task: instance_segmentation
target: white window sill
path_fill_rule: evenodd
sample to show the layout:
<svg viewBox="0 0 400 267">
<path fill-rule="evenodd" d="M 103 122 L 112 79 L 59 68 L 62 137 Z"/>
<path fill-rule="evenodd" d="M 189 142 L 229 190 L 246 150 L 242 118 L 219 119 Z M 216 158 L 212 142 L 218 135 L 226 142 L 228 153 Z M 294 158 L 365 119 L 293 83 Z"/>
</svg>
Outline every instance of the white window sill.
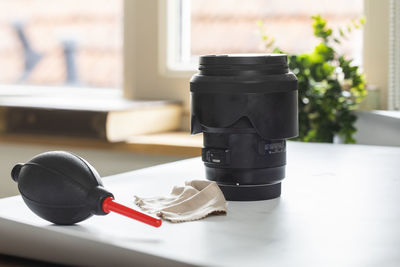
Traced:
<svg viewBox="0 0 400 267">
<path fill-rule="evenodd" d="M 355 125 L 357 129 L 355 136 L 358 144 L 378 145 L 389 146 L 400 146 L 400 111 L 373 110 L 374 111 L 355 111 L 358 119 Z"/>
</svg>

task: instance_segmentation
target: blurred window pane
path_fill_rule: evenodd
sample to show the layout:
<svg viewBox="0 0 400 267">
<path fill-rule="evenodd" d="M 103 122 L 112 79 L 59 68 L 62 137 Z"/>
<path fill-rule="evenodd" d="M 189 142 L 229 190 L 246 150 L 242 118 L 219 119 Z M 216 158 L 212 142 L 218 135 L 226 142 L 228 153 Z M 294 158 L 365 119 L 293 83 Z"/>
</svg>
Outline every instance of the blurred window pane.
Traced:
<svg viewBox="0 0 400 267">
<path fill-rule="evenodd" d="M 100 87 L 121 87 L 122 81 L 122 0 L 87 0 L 83 1 L 75 0 L 13 0 L 11 1 L 0 1 L 0 83 L 5 84 L 64 85 L 70 85 Z"/>
<path fill-rule="evenodd" d="M 363 0 L 306 0 L 300 1 L 284 0 L 191 0 L 191 52 L 193 56 L 204 54 L 231 53 L 253 53 L 267 52 L 262 44 L 257 20 L 263 21 L 265 30 L 268 36 L 275 38 L 275 45 L 284 51 L 292 53 L 309 52 L 318 41 L 313 35 L 311 15 L 321 14 L 327 20 L 329 26 L 335 29 L 340 26 L 344 26 L 361 17 L 363 12 Z M 343 42 L 339 49 L 348 56 L 354 58 L 355 62 L 361 63 L 362 47 L 362 33 L 360 29 L 350 34 L 347 41 Z"/>
</svg>

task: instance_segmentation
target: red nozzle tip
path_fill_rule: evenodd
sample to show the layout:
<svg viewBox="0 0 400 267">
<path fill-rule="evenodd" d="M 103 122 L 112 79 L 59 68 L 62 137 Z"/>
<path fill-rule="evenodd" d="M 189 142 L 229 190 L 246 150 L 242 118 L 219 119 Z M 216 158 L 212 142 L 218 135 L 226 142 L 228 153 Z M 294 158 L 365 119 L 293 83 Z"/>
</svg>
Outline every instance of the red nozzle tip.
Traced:
<svg viewBox="0 0 400 267">
<path fill-rule="evenodd" d="M 108 197 L 103 201 L 102 206 L 104 212 L 108 213 L 112 211 L 125 216 L 142 222 L 155 227 L 160 227 L 162 224 L 162 220 L 148 215 L 143 213 L 127 207 L 116 202 L 114 200 L 112 197 Z"/>
</svg>

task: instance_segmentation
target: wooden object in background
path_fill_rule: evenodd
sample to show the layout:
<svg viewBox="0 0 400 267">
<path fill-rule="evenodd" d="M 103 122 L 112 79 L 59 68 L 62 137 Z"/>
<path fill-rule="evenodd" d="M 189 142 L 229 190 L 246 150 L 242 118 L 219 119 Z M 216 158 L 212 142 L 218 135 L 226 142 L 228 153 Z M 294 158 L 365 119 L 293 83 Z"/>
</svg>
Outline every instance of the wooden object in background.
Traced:
<svg viewBox="0 0 400 267">
<path fill-rule="evenodd" d="M 203 139 L 201 134 L 191 136 L 189 132 L 166 132 L 164 133 L 160 133 L 134 136 L 123 142 L 110 143 L 103 140 L 90 138 L 67 137 L 61 136 L 38 135 L 20 134 L 0 134 L 0 143 L 6 143 L 11 144 L 13 143 L 31 145 L 40 145 L 53 146 L 55 150 L 63 149 L 64 150 L 72 149 L 77 147 L 82 148 L 92 148 L 119 151 L 125 151 L 134 153 L 138 153 L 160 155 L 175 155 L 191 157 L 200 156 Z"/>
<path fill-rule="evenodd" d="M 180 129 L 182 113 L 182 107 L 177 101 L 135 101 L 118 98 L 84 98 L 72 95 L 60 96 L 39 95 L 31 96 L 8 96 L 0 99 L 0 116 L 3 122 L 0 128 L 2 133 L 33 134 L 40 134 L 92 138 L 105 140 L 111 142 L 123 141 L 133 135 L 149 134 Z"/>
</svg>

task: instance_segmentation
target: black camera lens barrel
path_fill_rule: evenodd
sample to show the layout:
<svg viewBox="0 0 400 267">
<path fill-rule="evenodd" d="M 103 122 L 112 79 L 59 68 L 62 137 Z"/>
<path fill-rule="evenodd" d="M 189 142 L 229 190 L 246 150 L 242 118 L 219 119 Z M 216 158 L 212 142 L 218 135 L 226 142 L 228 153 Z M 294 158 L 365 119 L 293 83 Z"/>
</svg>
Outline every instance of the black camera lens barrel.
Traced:
<svg viewBox="0 0 400 267">
<path fill-rule="evenodd" d="M 217 182 L 224 194 L 227 200 L 261 200 L 279 197 L 281 193 L 281 181 L 285 176 L 286 154 L 286 139 L 297 136 L 298 132 L 297 93 L 297 77 L 288 71 L 287 55 L 279 54 L 233 54 L 231 55 L 208 55 L 200 57 L 199 73 L 193 76 L 190 83 L 191 97 L 191 134 L 203 133 L 204 145 L 202 152 L 202 159 L 205 165 L 206 173 L 206 178 Z"/>
</svg>

